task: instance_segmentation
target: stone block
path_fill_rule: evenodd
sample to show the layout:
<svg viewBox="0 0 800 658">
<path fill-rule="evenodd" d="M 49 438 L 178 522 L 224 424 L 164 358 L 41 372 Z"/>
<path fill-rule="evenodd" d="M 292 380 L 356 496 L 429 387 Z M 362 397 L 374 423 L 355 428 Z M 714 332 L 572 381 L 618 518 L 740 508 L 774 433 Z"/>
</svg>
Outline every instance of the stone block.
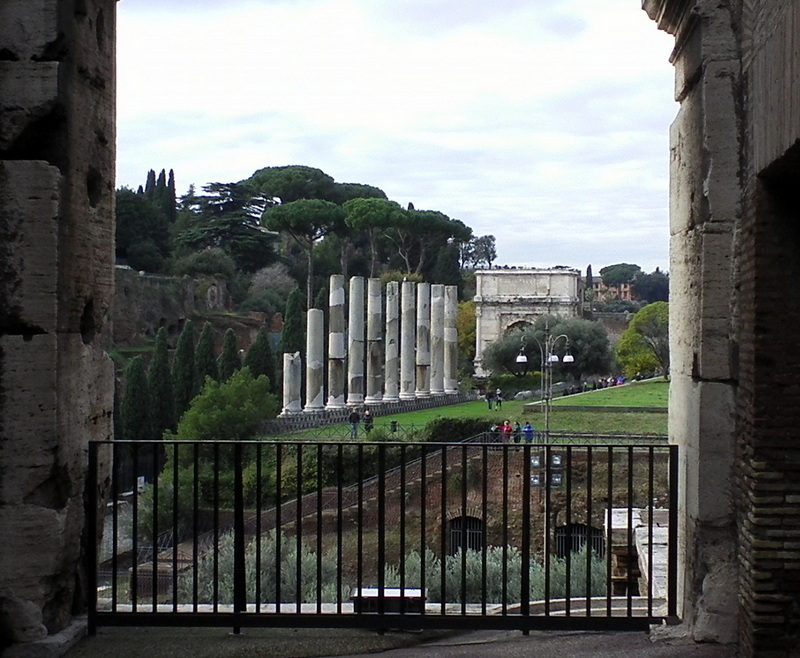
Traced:
<svg viewBox="0 0 800 658">
<path fill-rule="evenodd" d="M 28 336 L 56 331 L 57 277 L 58 196 L 60 179 L 59 171 L 43 162 L 27 161 L 2 161 L 0 165 L 0 233 L 4 255 L 4 277 L 0 285 L 0 295 L 9 316 L 7 331 Z"/>
<path fill-rule="evenodd" d="M 31 128 L 31 124 L 51 113 L 56 108 L 58 92 L 58 62 L 20 62 L 0 61 L 0 152 L 8 150 L 20 136 Z"/>
<path fill-rule="evenodd" d="M 3 27 L 3 49 L 7 52 L 4 59 L 17 61 L 54 59 L 58 54 L 58 2 L 51 0 L 3 0 L 0 4 L 0 23 Z"/>
<path fill-rule="evenodd" d="M 3 356 L 0 404 L 0 414 L 3 418 L 4 434 L 0 447 L 0 463 L 4 464 L 4 473 L 0 481 L 0 506 L 20 502 L 35 494 L 52 476 L 54 468 L 53 457 L 57 450 L 57 384 L 54 364 L 57 360 L 56 339 L 52 334 L 34 335 L 29 341 L 21 336 L 0 336 L 0 352 Z"/>
</svg>

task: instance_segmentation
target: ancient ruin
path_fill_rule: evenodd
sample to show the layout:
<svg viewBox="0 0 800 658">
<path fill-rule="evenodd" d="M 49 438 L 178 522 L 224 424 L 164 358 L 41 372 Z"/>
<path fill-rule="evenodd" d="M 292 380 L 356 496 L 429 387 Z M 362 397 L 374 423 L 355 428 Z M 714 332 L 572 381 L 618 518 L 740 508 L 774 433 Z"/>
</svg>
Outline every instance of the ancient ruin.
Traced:
<svg viewBox="0 0 800 658">
<path fill-rule="evenodd" d="M 681 105 L 671 133 L 671 286 L 673 378 L 670 409 L 671 439 L 681 447 L 682 533 L 682 630 L 698 640 L 738 642 L 741 655 L 788 655 L 797 653 L 800 622 L 800 522 L 800 483 L 797 476 L 800 394 L 794 322 L 800 317 L 800 292 L 792 284 L 800 264 L 796 198 L 800 168 L 800 53 L 795 44 L 800 28 L 800 5 L 779 0 L 644 0 L 643 7 L 658 26 L 674 35 L 675 94 Z M 28 644 L 63 631 L 83 605 L 82 556 L 87 542 L 97 540 L 84 531 L 84 497 L 87 442 L 111 437 L 112 367 L 104 352 L 113 277 L 115 0 L 8 0 L 0 5 L 0 252 L 0 414 L 2 433 L 0 448 L 0 634 L 11 655 L 24 655 Z M 400 397 L 415 395 L 414 360 L 400 344 Z M 403 337 L 415 329 L 402 324 Z"/>
</svg>

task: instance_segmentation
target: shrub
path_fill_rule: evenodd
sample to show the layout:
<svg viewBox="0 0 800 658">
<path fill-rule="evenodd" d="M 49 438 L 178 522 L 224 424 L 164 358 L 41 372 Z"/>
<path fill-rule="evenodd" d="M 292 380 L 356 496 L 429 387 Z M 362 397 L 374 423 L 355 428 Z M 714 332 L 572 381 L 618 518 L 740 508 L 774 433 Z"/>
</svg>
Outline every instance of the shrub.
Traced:
<svg viewBox="0 0 800 658">
<path fill-rule="evenodd" d="M 236 266 L 234 260 L 226 252 L 219 248 L 211 248 L 196 252 L 175 261 L 172 266 L 173 274 L 195 276 L 201 275 L 214 276 L 221 276 L 227 279 L 231 279 L 236 271 Z"/>
</svg>

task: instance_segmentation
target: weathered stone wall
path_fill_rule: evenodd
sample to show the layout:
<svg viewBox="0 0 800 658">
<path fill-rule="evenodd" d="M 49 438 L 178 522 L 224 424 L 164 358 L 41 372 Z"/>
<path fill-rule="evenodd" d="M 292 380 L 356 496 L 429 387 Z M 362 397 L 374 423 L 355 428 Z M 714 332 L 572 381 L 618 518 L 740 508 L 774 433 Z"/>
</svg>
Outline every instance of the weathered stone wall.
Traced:
<svg viewBox="0 0 800 658">
<path fill-rule="evenodd" d="M 115 0 L 7 0 L 0 4 L 0 30 L 3 36 L 0 65 L 0 437 L 0 646 L 34 641 L 64 628 L 85 601 L 81 573 L 82 541 L 86 540 L 83 508 L 87 441 L 110 438 L 113 382 L 112 367 L 102 348 L 113 291 L 114 126 Z"/>
<path fill-rule="evenodd" d="M 796 2 L 752 0 L 742 3 L 743 77 L 746 85 L 744 178 L 746 182 L 745 213 L 740 239 L 741 323 L 738 429 L 739 540 L 741 625 L 740 644 L 744 653 L 755 655 L 796 655 L 800 650 L 800 423 L 800 354 L 796 332 L 800 322 L 800 292 L 794 284 L 800 274 L 800 57 L 796 42 L 800 33 L 800 8 Z"/>
</svg>

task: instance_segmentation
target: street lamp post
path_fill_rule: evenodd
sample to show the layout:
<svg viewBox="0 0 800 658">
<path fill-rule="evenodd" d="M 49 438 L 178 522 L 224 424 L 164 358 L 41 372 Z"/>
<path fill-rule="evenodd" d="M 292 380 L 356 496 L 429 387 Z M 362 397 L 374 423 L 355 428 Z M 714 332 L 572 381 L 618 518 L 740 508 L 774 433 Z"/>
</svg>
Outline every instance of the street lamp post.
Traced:
<svg viewBox="0 0 800 658">
<path fill-rule="evenodd" d="M 566 364 L 575 362 L 570 352 L 569 345 L 569 337 L 565 334 L 560 334 L 556 336 L 551 336 L 546 326 L 544 346 L 535 336 L 531 336 L 536 343 L 540 350 L 541 395 L 541 401 L 544 411 L 544 442 L 549 444 L 550 428 L 550 418 L 552 409 L 553 365 L 562 362 Z M 516 364 L 527 366 L 527 356 L 525 352 L 525 340 L 523 336 L 521 350 L 516 358 Z M 563 339 L 565 343 L 565 354 L 561 359 L 555 352 L 556 344 Z"/>
</svg>

